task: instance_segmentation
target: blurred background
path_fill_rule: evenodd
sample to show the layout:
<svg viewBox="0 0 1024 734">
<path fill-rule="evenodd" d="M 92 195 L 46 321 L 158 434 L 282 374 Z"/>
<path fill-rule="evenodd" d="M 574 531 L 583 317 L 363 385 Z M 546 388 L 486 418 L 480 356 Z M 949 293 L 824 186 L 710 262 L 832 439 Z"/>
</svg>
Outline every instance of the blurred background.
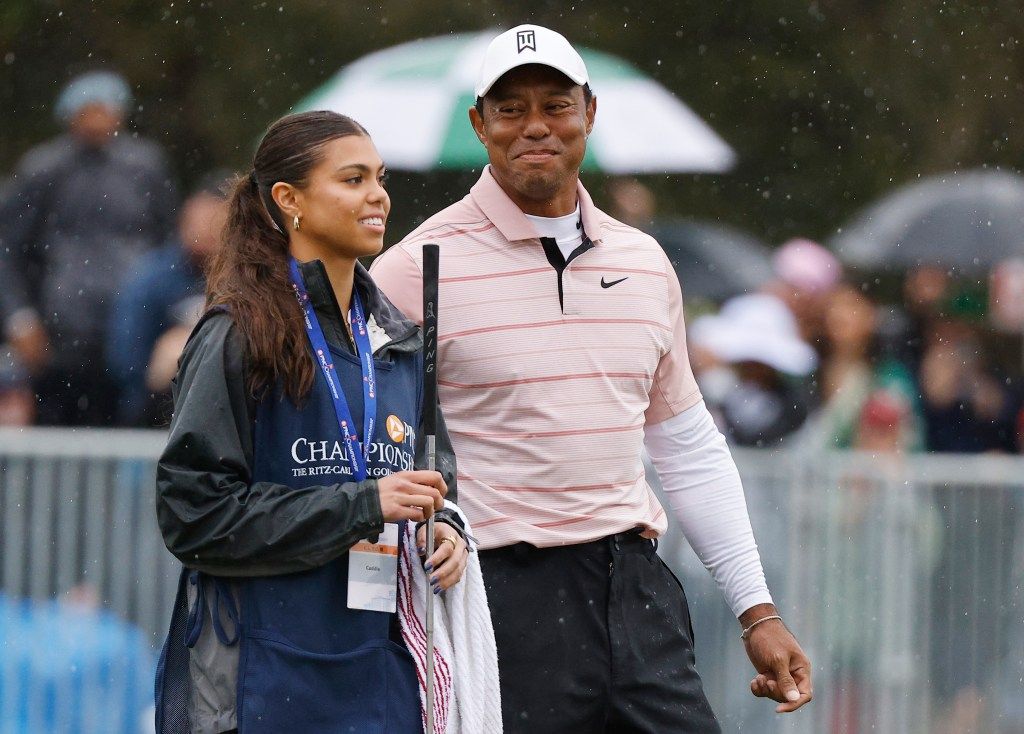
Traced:
<svg viewBox="0 0 1024 734">
<path fill-rule="evenodd" d="M 6 0 L 0 7 L 0 570 L 0 732 L 151 732 L 150 692 L 155 656 L 171 609 L 176 573 L 153 516 L 153 470 L 170 413 L 169 386 L 182 345 L 203 305 L 202 263 L 216 247 L 228 177 L 249 170 L 254 147 L 269 122 L 292 111 L 330 106 L 366 124 L 392 171 L 388 245 L 469 190 L 485 160 L 464 116 L 481 46 L 497 31 L 528 21 L 552 27 L 583 48 L 598 100 L 597 124 L 582 179 L 601 208 L 658 238 L 678 271 L 688 309 L 690 358 L 707 403 L 736 452 L 769 583 L 784 614 L 815 663 L 815 702 L 783 719 L 746 690 L 751 675 L 729 611 L 684 540 L 672 529 L 661 550 L 686 586 L 695 622 L 698 664 L 725 732 L 1010 734 L 1024 731 L 1024 459 L 1024 355 L 1024 133 L 1024 13 L 1019 3 L 927 2 L 538 2 L 523 10 L 488 0 L 455 3 L 216 0 L 189 2 Z"/>
</svg>

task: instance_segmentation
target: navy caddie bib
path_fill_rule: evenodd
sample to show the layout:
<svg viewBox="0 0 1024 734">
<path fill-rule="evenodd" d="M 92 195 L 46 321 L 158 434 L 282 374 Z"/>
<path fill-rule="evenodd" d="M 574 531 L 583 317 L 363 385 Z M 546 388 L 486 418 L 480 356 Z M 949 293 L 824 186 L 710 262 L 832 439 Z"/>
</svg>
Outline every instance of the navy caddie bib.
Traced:
<svg viewBox="0 0 1024 734">
<path fill-rule="evenodd" d="M 321 567 L 293 574 L 246 579 L 237 584 L 243 612 L 238 687 L 240 731 L 253 734 L 287 731 L 417 733 L 422 731 L 418 687 L 412 658 L 403 644 L 391 638 L 392 614 L 347 608 L 348 560 L 347 553 Z M 299 409 L 276 389 L 258 404 L 254 426 L 253 482 L 271 482 L 297 488 L 354 481 L 326 380 L 318 371 L 311 393 Z M 394 353 L 394 361 L 374 360 L 377 395 L 376 429 L 365 452 L 368 478 L 378 478 L 396 471 L 413 470 L 421 377 L 420 354 Z M 355 425 L 364 426 L 362 374 L 357 356 L 331 345 L 331 357 Z"/>
<path fill-rule="evenodd" d="M 347 607 L 349 553 L 344 554 L 310 571 L 261 577 L 217 577 L 184 567 L 169 629 L 156 672 L 156 730 L 176 733 L 190 731 L 188 699 L 193 696 L 188 649 L 197 643 L 205 624 L 212 624 L 219 644 L 238 651 L 236 702 L 237 724 L 241 734 L 277 734 L 283 732 L 423 734 L 418 680 L 414 662 L 399 633 L 396 614 Z M 346 456 L 334 400 L 325 374 L 317 369 L 310 395 L 296 408 L 278 384 L 255 405 L 252 483 L 269 482 L 295 489 L 318 486 L 328 493 L 338 484 L 354 481 L 353 466 Z M 376 384 L 364 393 L 365 364 L 347 350 L 328 343 L 329 358 L 360 440 L 358 445 L 368 479 L 414 468 L 416 429 L 421 419 L 422 357 L 419 351 L 388 350 L 389 359 L 374 358 L 370 374 Z M 364 448 L 364 396 L 372 393 L 376 403 L 375 429 Z M 276 524 L 281 534 L 289 533 L 289 520 L 283 511 Z M 190 583 L 196 591 L 196 601 L 189 605 L 185 589 Z M 400 545 L 406 531 L 399 527 Z"/>
</svg>

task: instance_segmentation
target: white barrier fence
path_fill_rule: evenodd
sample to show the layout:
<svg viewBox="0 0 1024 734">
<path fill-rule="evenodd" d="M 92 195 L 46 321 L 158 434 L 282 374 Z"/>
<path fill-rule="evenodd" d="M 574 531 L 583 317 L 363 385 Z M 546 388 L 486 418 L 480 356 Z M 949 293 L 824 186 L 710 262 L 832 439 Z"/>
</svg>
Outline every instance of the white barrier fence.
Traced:
<svg viewBox="0 0 1024 734">
<path fill-rule="evenodd" d="M 73 591 L 85 604 L 94 593 L 105 608 L 143 628 L 154 647 L 165 631 L 176 587 L 178 564 L 166 550 L 157 527 L 154 506 L 155 461 L 167 438 L 162 432 L 139 431 L 35 429 L 28 431 L 0 430 L 0 589 L 10 596 L 44 600 Z"/>
<path fill-rule="evenodd" d="M 668 534 L 663 553 L 684 582 L 694 620 L 698 666 L 725 732 L 798 732 L 808 734 L 919 734 L 1020 734 L 1024 727 L 1024 460 L 1015 457 L 922 455 L 902 458 L 837 453 L 817 456 L 735 452 L 768 580 L 781 612 L 813 660 L 815 701 L 794 715 L 779 717 L 768 703 L 752 699 L 746 686 L 753 674 L 738 637 L 739 627 L 709 578 L 677 532 Z"/>
<path fill-rule="evenodd" d="M 696 631 L 698 665 L 725 733 L 881 734 L 1010 734 L 1024 731 L 1024 459 L 987 456 L 914 456 L 900 461 L 853 454 L 815 456 L 743 451 L 736 453 L 768 579 L 784 616 L 814 663 L 815 702 L 796 714 L 780 718 L 769 702 L 752 699 L 746 686 L 753 674 L 738 637 L 739 627 L 706 573 L 674 530 L 662 541 L 661 552 L 681 578 L 689 598 Z M 153 509 L 155 459 L 165 438 L 158 432 L 37 430 L 0 430 L 0 732 L 144 732 L 153 664 L 173 600 L 178 565 L 162 546 Z"/>
<path fill-rule="evenodd" d="M 28 431 L 0 430 L 0 734 L 135 734 L 152 731 L 153 675 L 157 649 L 172 606 L 178 565 L 165 549 L 156 524 L 154 505 L 154 461 L 166 439 L 160 432 L 34 429 Z"/>
</svg>

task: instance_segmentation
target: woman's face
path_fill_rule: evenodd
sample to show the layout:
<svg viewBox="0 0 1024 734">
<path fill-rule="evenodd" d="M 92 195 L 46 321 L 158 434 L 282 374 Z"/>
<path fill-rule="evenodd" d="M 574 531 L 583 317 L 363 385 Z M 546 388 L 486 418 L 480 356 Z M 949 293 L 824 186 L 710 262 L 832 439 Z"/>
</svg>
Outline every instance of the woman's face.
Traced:
<svg viewBox="0 0 1024 734">
<path fill-rule="evenodd" d="M 364 135 L 352 135 L 332 140 L 324 145 L 321 161 L 311 170 L 306 187 L 296 191 L 296 203 L 301 214 L 300 231 L 304 238 L 326 254 L 359 257 L 374 255 L 382 249 L 386 223 L 390 208 L 390 199 L 384 187 L 384 165 L 371 139 Z"/>
</svg>

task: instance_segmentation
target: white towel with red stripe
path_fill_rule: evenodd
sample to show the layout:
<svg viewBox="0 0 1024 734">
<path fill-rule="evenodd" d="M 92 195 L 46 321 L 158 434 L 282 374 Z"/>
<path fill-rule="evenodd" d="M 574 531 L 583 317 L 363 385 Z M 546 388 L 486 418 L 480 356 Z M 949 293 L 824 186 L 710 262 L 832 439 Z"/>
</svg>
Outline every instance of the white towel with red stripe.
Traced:
<svg viewBox="0 0 1024 734">
<path fill-rule="evenodd" d="M 499 734 L 502 730 L 499 682 L 495 641 L 478 555 L 470 552 L 465 575 L 454 587 L 434 597 L 434 647 L 435 681 L 434 720 L 436 734 Z M 414 550 L 416 544 L 412 522 L 407 524 L 407 533 L 400 560 L 399 616 L 403 637 L 414 659 L 420 686 L 421 710 L 426 731 L 426 647 L 425 618 L 426 596 L 431 591 L 428 576 Z M 456 504 L 446 501 L 446 506 L 458 512 L 465 523 L 467 533 L 472 534 L 468 521 Z"/>
</svg>

